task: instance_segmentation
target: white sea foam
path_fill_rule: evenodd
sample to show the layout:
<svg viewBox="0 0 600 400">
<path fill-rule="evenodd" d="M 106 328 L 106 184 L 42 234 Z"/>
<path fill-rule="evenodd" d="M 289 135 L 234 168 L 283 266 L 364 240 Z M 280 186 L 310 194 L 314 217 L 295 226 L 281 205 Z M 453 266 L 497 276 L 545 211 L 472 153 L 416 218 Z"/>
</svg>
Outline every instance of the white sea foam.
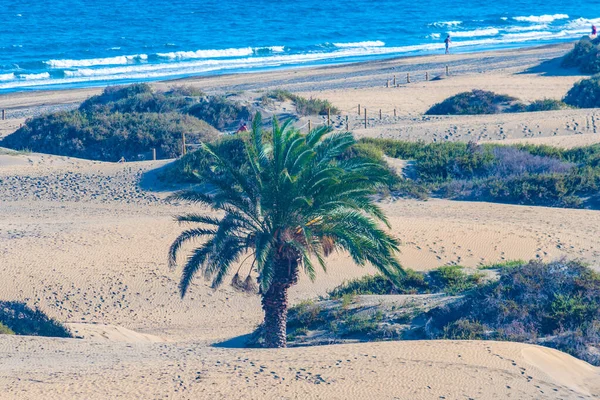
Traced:
<svg viewBox="0 0 600 400">
<path fill-rule="evenodd" d="M 175 59 L 193 59 L 210 58 L 233 57 L 239 57 L 252 55 L 254 51 L 250 46 L 246 48 L 234 48 L 218 50 L 208 50 L 186 51 L 182 51 L 163 53 L 157 53 L 157 56 L 164 58 Z"/>
<path fill-rule="evenodd" d="M 536 31 L 543 30 L 548 28 L 548 25 L 544 24 L 536 24 L 538 25 L 520 26 L 511 27 L 504 29 L 508 32 L 523 32 Z"/>
<path fill-rule="evenodd" d="M 131 55 L 92 59 L 72 60 L 67 59 L 63 60 L 50 60 L 43 62 L 47 65 L 53 68 L 63 68 L 86 67 L 106 65 L 117 65 L 128 64 L 134 62 L 147 60 L 148 56 L 145 54 L 138 54 L 136 55 Z"/>
<path fill-rule="evenodd" d="M 32 74 L 20 74 L 17 76 L 21 79 L 29 81 L 32 80 L 42 80 L 50 78 L 50 74 L 47 72 L 42 72 L 44 73 Z"/>
<path fill-rule="evenodd" d="M 15 79 L 16 77 L 14 73 L 9 73 L 7 74 L 0 74 L 0 81 L 10 81 Z"/>
<path fill-rule="evenodd" d="M 428 24 L 428 26 L 439 27 L 454 27 L 462 24 L 462 21 L 440 21 L 436 22 Z"/>
<path fill-rule="evenodd" d="M 561 36 L 560 33 L 553 32 L 547 31 L 532 31 L 534 32 L 511 33 L 503 35 L 502 39 L 510 41 L 515 41 L 542 39 L 549 39 L 557 36 L 557 35 Z"/>
<path fill-rule="evenodd" d="M 358 48 L 377 47 L 381 47 L 385 46 L 385 42 L 377 40 L 379 41 L 364 41 L 360 42 L 340 43 L 333 43 L 334 46 L 340 48 Z"/>
<path fill-rule="evenodd" d="M 432 39 L 438 39 L 442 36 L 438 33 L 433 33 L 429 35 L 427 35 L 427 38 Z"/>
<path fill-rule="evenodd" d="M 499 30 L 495 28 L 486 28 L 484 29 L 479 29 L 468 31 L 457 31 L 449 32 L 450 35 L 454 37 L 478 37 L 491 36 L 495 36 L 499 34 Z"/>
<path fill-rule="evenodd" d="M 553 14 L 555 15 L 527 16 L 521 16 L 513 17 L 514 20 L 522 22 L 543 23 L 548 23 L 552 22 L 556 20 L 564 19 L 568 19 L 570 17 L 566 14 Z"/>
</svg>

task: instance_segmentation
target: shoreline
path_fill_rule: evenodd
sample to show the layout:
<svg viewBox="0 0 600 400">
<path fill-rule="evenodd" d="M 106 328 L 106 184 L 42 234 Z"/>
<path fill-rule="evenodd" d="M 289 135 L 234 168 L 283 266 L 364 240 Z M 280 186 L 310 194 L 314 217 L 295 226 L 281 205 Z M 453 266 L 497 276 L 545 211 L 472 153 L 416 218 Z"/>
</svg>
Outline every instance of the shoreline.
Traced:
<svg viewBox="0 0 600 400">
<path fill-rule="evenodd" d="M 205 84 L 214 91 L 240 90 L 238 82 L 252 79 L 261 83 L 253 85 L 246 83 L 244 90 L 252 90 L 249 86 L 255 86 L 254 90 L 263 90 L 274 87 L 290 86 L 285 82 L 281 82 L 281 76 L 301 75 L 310 78 L 322 77 L 323 74 L 349 73 L 355 75 L 357 71 L 369 72 L 373 75 L 381 73 L 390 68 L 402 73 L 414 66 L 420 71 L 429 65 L 435 69 L 433 76 L 441 74 L 444 64 L 450 65 L 454 74 L 461 74 L 471 72 L 468 67 L 474 60 L 491 58 L 500 59 L 506 62 L 506 58 L 517 58 L 512 64 L 513 68 L 533 63 L 526 58 L 528 54 L 536 55 L 543 59 L 542 52 L 547 51 L 551 56 L 565 53 L 574 46 L 572 41 L 567 43 L 551 44 L 475 52 L 455 53 L 449 55 L 441 54 L 415 55 L 399 56 L 374 60 L 311 66 L 284 67 L 272 70 L 229 73 L 216 75 L 201 75 L 153 81 L 147 83 L 157 88 L 182 84 L 198 85 Z M 61 104 L 75 104 L 92 95 L 99 93 L 110 84 L 91 87 L 55 89 L 37 89 L 0 93 L 0 108 L 7 110 L 23 109 L 23 108 Z M 506 68 L 505 65 L 492 65 L 488 63 L 486 67 L 488 72 Z M 317 84 L 313 87 L 299 91 L 322 90 Z M 370 86 L 378 86 L 371 82 Z M 380 85 L 386 82 L 381 81 Z"/>
</svg>

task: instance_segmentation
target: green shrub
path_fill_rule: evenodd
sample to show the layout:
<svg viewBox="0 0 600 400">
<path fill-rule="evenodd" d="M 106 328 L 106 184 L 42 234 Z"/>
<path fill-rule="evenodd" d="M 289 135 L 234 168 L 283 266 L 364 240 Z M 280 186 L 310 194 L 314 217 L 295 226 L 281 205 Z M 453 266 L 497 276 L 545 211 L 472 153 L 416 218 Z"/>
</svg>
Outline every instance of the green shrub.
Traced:
<svg viewBox="0 0 600 400">
<path fill-rule="evenodd" d="M 446 293 L 450 295 L 455 295 L 475 288 L 483 282 L 483 275 L 479 273 L 471 274 L 466 273 L 461 266 L 454 265 L 452 266 L 443 266 L 430 272 L 431 283 L 430 284 L 434 290 Z"/>
<path fill-rule="evenodd" d="M 30 308 L 25 304 L 20 302 L 0 301 L 0 324 L 7 328 L 11 331 L 18 335 L 48 336 L 49 337 L 72 337 L 69 331 L 62 324 L 47 316 L 38 309 L 34 310 Z"/>
<path fill-rule="evenodd" d="M 531 103 L 526 106 L 525 111 L 530 112 L 549 111 L 560 110 L 570 107 L 562 101 L 558 100 L 548 99 L 544 99 L 542 100 L 537 100 Z"/>
<path fill-rule="evenodd" d="M 182 135 L 185 134 L 188 143 L 194 143 L 203 140 L 210 140 L 216 135 L 216 131 L 204 122 L 193 117 L 175 113 L 160 114 L 156 113 L 86 113 L 76 110 L 41 116 L 28 120 L 24 126 L 2 140 L 2 146 L 19 150 L 23 149 L 59 155 L 106 161 L 117 161 L 122 157 L 128 160 L 135 160 L 142 154 L 146 160 L 151 157 L 152 148 L 157 149 L 157 158 L 173 158 L 180 155 Z"/>
<path fill-rule="evenodd" d="M 565 55 L 562 61 L 562 66 L 569 68 L 579 68 L 581 72 L 593 74 L 600 72 L 600 64 L 599 51 L 600 39 L 597 38 L 592 40 L 588 36 L 584 36 L 578 43 L 576 43 L 572 51 Z"/>
<path fill-rule="evenodd" d="M 222 131 L 226 129 L 237 128 L 241 120 L 248 121 L 251 116 L 250 108 L 238 102 L 231 100 L 224 96 L 210 96 L 203 99 L 199 102 L 191 106 L 187 111 L 190 115 L 207 122 L 216 128 Z"/>
<path fill-rule="evenodd" d="M 447 99 L 440 103 L 433 105 L 426 113 L 426 115 L 469 115 L 492 114 L 500 113 L 511 105 L 516 99 L 510 96 L 497 94 L 489 91 L 477 90 L 460 93 Z"/>
<path fill-rule="evenodd" d="M 485 330 L 485 338 L 534 342 L 566 351 L 582 359 L 600 364 L 600 360 L 590 346 L 600 346 L 600 274 L 578 262 L 556 261 L 551 263 L 531 262 L 525 265 L 500 270 L 500 276 L 498 280 L 476 288 L 457 301 L 430 311 L 426 335 L 430 338 L 480 338 Z"/>
<path fill-rule="evenodd" d="M 308 99 L 288 91 L 280 89 L 276 89 L 266 93 L 262 98 L 263 104 L 267 104 L 269 100 L 276 100 L 282 102 L 289 100 L 293 102 L 296 108 L 296 111 L 301 115 L 327 115 L 328 111 L 331 114 L 339 114 L 339 109 L 331 104 L 328 100 L 324 100 L 312 97 Z"/>
<path fill-rule="evenodd" d="M 4 325 L 5 324 L 0 323 L 0 335 L 6 334 L 10 335 L 14 335 L 15 333 L 11 329 Z"/>
<path fill-rule="evenodd" d="M 584 108 L 595 108 L 600 107 L 600 76 L 595 76 L 588 79 L 581 80 L 574 85 L 565 96 L 564 101 L 567 104 L 575 107 Z"/>
</svg>

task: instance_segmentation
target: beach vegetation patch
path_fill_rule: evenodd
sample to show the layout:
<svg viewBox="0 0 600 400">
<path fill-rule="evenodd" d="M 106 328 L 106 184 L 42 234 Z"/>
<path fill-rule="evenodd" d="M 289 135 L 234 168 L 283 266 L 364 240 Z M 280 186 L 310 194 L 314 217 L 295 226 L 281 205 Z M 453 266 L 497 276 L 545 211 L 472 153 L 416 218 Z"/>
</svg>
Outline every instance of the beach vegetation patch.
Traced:
<svg viewBox="0 0 600 400">
<path fill-rule="evenodd" d="M 327 115 L 328 113 L 333 114 L 339 114 L 339 109 L 332 104 L 327 100 L 315 98 L 306 98 L 285 90 L 277 89 L 265 93 L 261 99 L 263 104 L 266 104 L 271 101 L 275 100 L 280 102 L 291 101 L 295 105 L 297 113 L 304 116 L 313 115 Z"/>
<path fill-rule="evenodd" d="M 595 108 L 600 107 L 600 75 L 582 80 L 574 84 L 574 85 L 565 96 L 564 101 L 567 104 L 575 107 L 584 108 Z"/>
<path fill-rule="evenodd" d="M 227 130 L 236 129 L 241 121 L 249 121 L 251 117 L 251 111 L 249 107 L 227 97 L 223 95 L 215 95 L 201 98 L 198 102 L 189 107 L 185 112 L 201 120 L 205 121 L 216 128 L 221 131 Z"/>
<path fill-rule="evenodd" d="M 566 68 L 578 68 L 582 73 L 593 74 L 600 73 L 600 39 L 596 38 L 592 39 L 588 36 L 584 36 L 577 42 L 572 50 L 564 56 L 561 65 Z"/>
<path fill-rule="evenodd" d="M 157 158 L 173 158 L 181 155 L 183 138 L 185 134 L 187 143 L 196 143 L 213 140 L 218 134 L 217 130 L 208 123 L 186 113 L 191 106 L 198 103 L 199 99 L 185 95 L 192 89 L 176 88 L 166 92 L 156 92 L 148 84 L 137 84 L 126 86 L 114 86 L 105 88 L 103 92 L 84 101 L 77 110 L 57 112 L 28 119 L 23 126 L 3 139 L 0 145 L 17 150 L 24 150 L 103 161 L 136 160 L 152 159 L 155 150 Z"/>
<path fill-rule="evenodd" d="M 440 103 L 433 105 L 426 113 L 426 115 L 468 115 L 497 114 L 510 107 L 517 99 L 507 95 L 501 95 L 490 91 L 478 90 L 471 90 L 473 91 L 460 93 L 449 98 Z"/>
<path fill-rule="evenodd" d="M 68 329 L 59 322 L 49 317 L 38 309 L 33 309 L 21 302 L 9 301 L 0 301 L 0 333 L 10 334 L 11 332 L 18 335 L 24 335 L 68 338 L 72 336 Z"/>
<path fill-rule="evenodd" d="M 405 191 L 418 198 L 414 194 L 423 193 L 423 197 L 430 196 L 460 200 L 500 202 L 504 203 L 576 208 L 598 208 L 600 185 L 600 145 L 596 145 L 567 149 L 555 148 L 550 146 L 520 145 L 504 146 L 506 145 L 449 142 L 437 143 L 415 143 L 384 139 L 365 138 L 360 141 L 378 147 L 389 157 L 411 160 L 413 173 L 411 178 L 398 181 L 390 193 L 395 196 L 402 196 Z"/>
</svg>

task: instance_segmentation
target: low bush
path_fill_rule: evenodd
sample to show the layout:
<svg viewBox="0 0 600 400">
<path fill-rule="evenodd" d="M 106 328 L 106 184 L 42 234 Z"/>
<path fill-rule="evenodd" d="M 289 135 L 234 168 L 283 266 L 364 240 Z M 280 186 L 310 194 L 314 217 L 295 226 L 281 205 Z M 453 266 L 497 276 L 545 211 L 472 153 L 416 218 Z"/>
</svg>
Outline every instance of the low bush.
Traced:
<svg viewBox="0 0 600 400">
<path fill-rule="evenodd" d="M 106 161 L 117 161 L 123 157 L 127 160 L 152 159 L 152 148 L 155 148 L 158 158 L 174 158 L 182 153 L 182 135 L 186 135 L 187 143 L 196 143 L 201 140 L 212 140 L 219 132 L 207 123 L 185 113 L 190 106 L 199 100 L 187 95 L 199 93 L 193 89 L 182 87 L 172 89 L 166 92 L 155 92 L 148 84 L 133 84 L 135 85 L 106 87 L 100 95 L 91 97 L 82 103 L 77 110 L 59 112 L 28 119 L 23 127 L 3 139 L 0 145 L 19 150 L 23 149 L 59 155 Z"/>
<path fill-rule="evenodd" d="M 558 100 L 550 99 L 544 99 L 542 100 L 537 100 L 531 103 L 526 106 L 525 111 L 529 112 L 552 111 L 565 109 L 570 107 L 562 101 Z"/>
<path fill-rule="evenodd" d="M 85 113 L 77 110 L 67 112 L 61 112 L 38 117 L 28 120 L 24 126 L 2 140 L 1 145 L 18 150 L 27 149 L 32 151 L 104 161 L 117 161 L 122 157 L 128 160 L 137 160 L 141 154 L 145 160 L 151 158 L 152 147 L 156 149 L 158 158 L 173 158 L 181 155 L 182 135 L 186 135 L 189 144 L 203 140 L 212 140 L 216 135 L 216 131 L 206 123 L 193 117 L 176 113 L 102 113 Z"/>
<path fill-rule="evenodd" d="M 202 99 L 187 109 L 187 113 L 210 124 L 221 131 L 228 129 L 236 129 L 241 121 L 248 121 L 251 116 L 251 111 L 249 107 L 230 99 L 225 96 L 209 96 Z"/>
<path fill-rule="evenodd" d="M 578 82 L 569 90 L 564 99 L 565 103 L 571 106 L 582 108 L 595 108 L 600 107 L 600 76 L 595 76 L 588 79 L 585 79 Z"/>
<path fill-rule="evenodd" d="M 444 266 L 425 273 L 407 269 L 403 275 L 396 277 L 393 281 L 381 275 L 370 275 L 347 281 L 333 289 L 328 295 L 332 298 L 341 298 L 348 295 L 374 295 L 407 294 L 444 293 L 453 295 L 465 292 L 483 283 L 483 273 L 467 273 L 462 266 Z"/>
<path fill-rule="evenodd" d="M 600 345 L 600 274 L 578 262 L 557 261 L 550 263 L 531 262 L 525 265 L 500 270 L 499 280 L 478 287 L 457 301 L 431 311 L 428 315 L 430 319 L 426 328 L 427 338 L 514 340 L 538 343 L 565 351 L 594 364 L 600 365 L 599 353 Z"/>
<path fill-rule="evenodd" d="M 592 40 L 589 36 L 584 36 L 575 45 L 572 51 L 566 54 L 562 61 L 562 66 L 568 68 L 579 68 L 581 72 L 593 74 L 600 72 L 600 62 L 599 51 L 600 39 L 596 38 Z"/>
<path fill-rule="evenodd" d="M 0 325 L 3 325 L 9 331 L 19 335 L 47 336 L 48 337 L 73 337 L 67 329 L 57 321 L 47 316 L 39 310 L 33 310 L 25 304 L 20 302 L 4 301 L 0 301 Z"/>
<path fill-rule="evenodd" d="M 447 99 L 440 103 L 433 105 L 426 113 L 426 115 L 469 115 L 492 114 L 497 114 L 510 107 L 516 99 L 510 96 L 497 94 L 493 92 L 481 90 L 472 90 L 474 91 L 460 93 Z"/>
<path fill-rule="evenodd" d="M 0 323 L 0 335 L 5 334 L 12 335 L 16 334 L 11 329 L 4 325 L 5 324 Z"/>
<path fill-rule="evenodd" d="M 339 114 L 339 109 L 331 104 L 328 100 L 324 100 L 316 98 L 308 98 L 308 99 L 288 91 L 280 89 L 276 89 L 268 92 L 261 98 L 264 105 L 270 100 L 276 100 L 281 102 L 288 101 L 292 101 L 296 107 L 296 111 L 301 115 L 327 115 L 328 112 L 332 114 Z"/>
</svg>

